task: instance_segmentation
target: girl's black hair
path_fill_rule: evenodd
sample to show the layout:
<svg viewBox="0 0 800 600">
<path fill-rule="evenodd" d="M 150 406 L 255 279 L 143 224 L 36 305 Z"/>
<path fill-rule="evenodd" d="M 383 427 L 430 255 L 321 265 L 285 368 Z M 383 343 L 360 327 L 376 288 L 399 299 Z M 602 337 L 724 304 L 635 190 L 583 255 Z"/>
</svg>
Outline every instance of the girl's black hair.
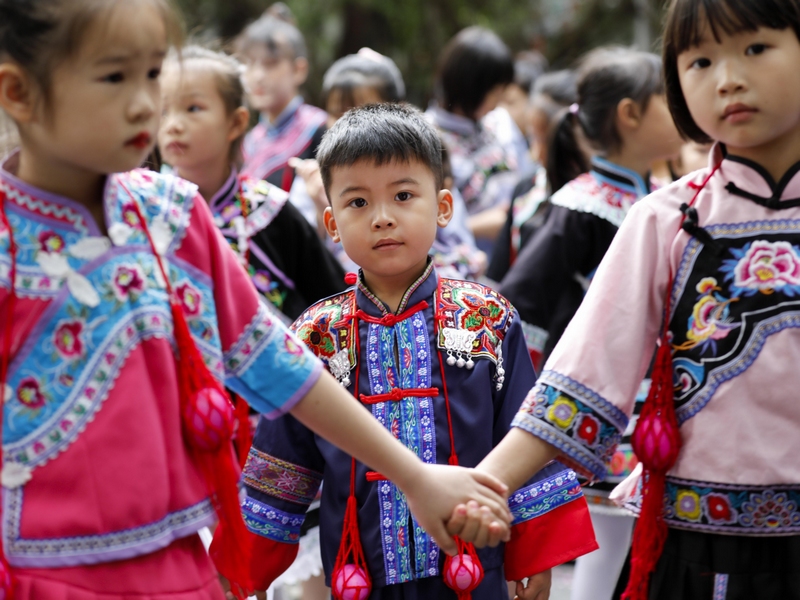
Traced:
<svg viewBox="0 0 800 600">
<path fill-rule="evenodd" d="M 441 107 L 451 112 L 457 110 L 472 119 L 489 92 L 498 85 L 506 85 L 514 81 L 514 64 L 512 56 L 508 48 L 500 38 L 490 30 L 474 25 L 459 32 L 445 47 L 440 57 L 437 75 L 436 94 Z"/>
<path fill-rule="evenodd" d="M 374 89 L 378 94 L 382 102 L 399 102 L 405 99 L 405 85 L 401 74 L 393 60 L 368 49 L 362 49 L 359 53 L 346 56 L 336 61 L 324 75 L 322 88 L 323 106 L 326 105 L 331 92 L 335 90 L 342 94 L 342 106 L 352 108 L 356 106 L 356 101 L 354 97 L 354 90 L 358 88 L 367 87 Z"/>
<path fill-rule="evenodd" d="M 746 31 L 755 31 L 760 27 L 782 30 L 791 27 L 800 41 L 800 0 L 672 0 L 667 12 L 662 51 L 667 103 L 676 125 L 682 135 L 699 143 L 710 143 L 712 139 L 699 128 L 691 115 L 685 100 L 679 79 L 677 61 L 679 55 L 701 42 L 701 36 L 707 24 L 716 41 L 720 41 L 722 33 L 730 35 Z"/>
<path fill-rule="evenodd" d="M 578 101 L 577 90 L 577 76 L 573 70 L 558 70 L 540 75 L 536 80 L 530 92 L 530 102 L 532 106 L 539 108 L 546 114 L 549 120 L 554 119 L 557 113 Z"/>
<path fill-rule="evenodd" d="M 591 51 L 582 60 L 577 72 L 577 104 L 563 111 L 557 118 L 548 149 L 547 172 L 552 192 L 589 169 L 589 161 L 580 146 L 578 128 L 589 145 L 602 152 L 612 152 L 618 150 L 622 142 L 616 124 L 616 113 L 619 103 L 628 97 L 635 102 L 645 111 L 652 96 L 664 92 L 659 58 L 653 54 L 620 47 L 606 47 Z"/>
<path fill-rule="evenodd" d="M 27 71 L 43 91 L 45 100 L 50 98 L 52 70 L 60 63 L 72 57 L 79 50 L 85 30 L 99 18 L 108 18 L 114 9 L 125 4 L 130 0 L 107 0 L 103 2 L 96 0 L 0 0 L 0 62 L 13 61 Z M 172 9 L 169 0 L 150 0 L 151 4 L 158 9 L 165 23 L 169 44 L 179 45 L 182 41 L 183 33 L 180 20 Z"/>
</svg>

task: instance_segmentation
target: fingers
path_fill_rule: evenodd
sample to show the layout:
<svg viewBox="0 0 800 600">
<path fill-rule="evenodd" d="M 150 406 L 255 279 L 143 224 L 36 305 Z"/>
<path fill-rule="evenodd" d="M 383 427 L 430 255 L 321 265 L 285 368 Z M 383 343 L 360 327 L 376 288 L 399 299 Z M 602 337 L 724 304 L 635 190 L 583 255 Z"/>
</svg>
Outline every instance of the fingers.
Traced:
<svg viewBox="0 0 800 600">
<path fill-rule="evenodd" d="M 467 521 L 467 507 L 463 504 L 459 504 L 454 509 L 450 519 L 446 524 L 446 528 L 449 535 L 454 536 L 460 536 L 463 529 Z"/>
<path fill-rule="evenodd" d="M 489 525 L 489 540 L 487 545 L 491 547 L 496 547 L 502 542 L 509 542 L 511 538 L 510 528 L 496 521 Z"/>
<path fill-rule="evenodd" d="M 494 516 L 489 509 L 485 507 L 480 507 L 481 519 L 480 528 L 478 531 L 474 543 L 476 547 L 481 548 L 486 546 L 489 538 L 489 529 L 491 524 L 495 522 Z"/>
<path fill-rule="evenodd" d="M 475 470 L 473 475 L 477 482 L 498 494 L 504 499 L 508 497 L 509 491 L 508 486 L 491 474 Z"/>
<path fill-rule="evenodd" d="M 495 495 L 480 494 L 475 500 L 481 505 L 487 507 L 495 516 L 498 520 L 503 522 L 506 524 L 510 524 L 512 520 L 512 516 L 506 501 L 496 499 Z"/>
<path fill-rule="evenodd" d="M 454 556 L 457 552 L 457 546 L 455 541 L 448 533 L 443 523 L 437 522 L 431 527 L 425 527 L 429 534 L 435 541 L 442 551 L 451 556 Z"/>
</svg>

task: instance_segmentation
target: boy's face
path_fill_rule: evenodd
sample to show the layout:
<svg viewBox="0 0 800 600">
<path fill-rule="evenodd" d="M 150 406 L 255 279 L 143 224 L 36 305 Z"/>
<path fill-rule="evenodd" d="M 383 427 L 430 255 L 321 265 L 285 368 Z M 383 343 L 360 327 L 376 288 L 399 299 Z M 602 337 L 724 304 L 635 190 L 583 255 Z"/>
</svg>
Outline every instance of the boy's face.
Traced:
<svg viewBox="0 0 800 600">
<path fill-rule="evenodd" d="M 287 49 L 276 55 L 272 54 L 266 46 L 254 46 L 246 52 L 244 57 L 246 68 L 244 79 L 248 92 L 248 98 L 253 109 L 272 118 L 279 116 L 282 111 L 297 94 L 300 87 L 306 80 L 308 67 L 306 59 L 291 57 Z"/>
<path fill-rule="evenodd" d="M 407 287 L 425 269 L 428 254 L 435 238 L 437 227 L 446 227 L 452 215 L 452 196 L 448 190 L 437 190 L 434 175 L 428 167 L 419 161 L 403 162 L 395 161 L 379 166 L 366 158 L 346 167 L 337 167 L 332 170 L 328 194 L 332 205 L 324 211 L 326 229 L 333 239 L 341 242 L 348 256 L 363 269 L 368 285 L 380 278 L 382 287 L 394 284 Z"/>
</svg>

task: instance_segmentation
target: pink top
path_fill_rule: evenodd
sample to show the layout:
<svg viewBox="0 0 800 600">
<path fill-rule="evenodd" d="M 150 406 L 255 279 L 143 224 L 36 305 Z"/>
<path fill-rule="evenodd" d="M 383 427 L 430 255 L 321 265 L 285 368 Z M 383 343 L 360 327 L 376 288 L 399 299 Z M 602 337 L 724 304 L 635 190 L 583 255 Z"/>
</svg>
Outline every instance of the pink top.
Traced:
<svg viewBox="0 0 800 600">
<path fill-rule="evenodd" d="M 800 531 L 800 404 L 798 400 L 800 350 L 800 163 L 777 184 L 760 166 L 737 157 L 723 158 L 723 149 L 718 145 L 711 154 L 711 164 L 722 163 L 696 200 L 698 231 L 691 235 L 681 229 L 681 204 L 690 202 L 711 168 L 693 173 L 634 205 L 613 241 L 582 304 L 513 423 L 558 447 L 569 462 L 589 477 L 601 478 L 632 412 L 637 391 L 651 361 L 660 330 L 670 272 L 675 275 L 670 327 L 676 385 L 675 403 L 683 441 L 681 453 L 668 478 L 666 517 L 671 526 L 743 535 L 794 534 Z"/>
<path fill-rule="evenodd" d="M 321 363 L 263 308 L 248 277 L 215 226 L 207 205 L 189 182 L 143 170 L 109 176 L 104 195 L 109 238 L 101 235 L 94 220 L 82 205 L 29 186 L 13 176 L 14 158 L 0 172 L 0 185 L 7 195 L 5 207 L 18 248 L 17 302 L 14 321 L 8 397 L 4 408 L 3 531 L 6 556 L 15 567 L 53 567 L 92 564 L 144 555 L 164 547 L 215 520 L 202 478 L 185 449 L 181 431 L 170 309 L 152 252 L 139 226 L 125 185 L 141 208 L 158 249 L 167 262 L 172 285 L 182 302 L 192 333 L 211 370 L 262 413 L 283 414 L 302 398 L 321 372 Z M 0 225 L 0 317 L 5 325 L 9 285 L 9 235 Z"/>
</svg>

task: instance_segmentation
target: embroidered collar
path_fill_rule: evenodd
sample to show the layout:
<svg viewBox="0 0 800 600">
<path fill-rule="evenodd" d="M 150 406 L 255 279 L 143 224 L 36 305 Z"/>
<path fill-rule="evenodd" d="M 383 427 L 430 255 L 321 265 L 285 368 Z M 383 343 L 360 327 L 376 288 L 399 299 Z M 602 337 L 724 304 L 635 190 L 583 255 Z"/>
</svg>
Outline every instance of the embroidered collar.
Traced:
<svg viewBox="0 0 800 600">
<path fill-rule="evenodd" d="M 438 280 L 432 261 L 429 257 L 427 267 L 420 276 L 408 289 L 403 296 L 397 310 L 396 314 L 402 313 L 407 307 L 430 298 L 436 289 Z M 363 270 L 359 270 L 359 276 L 356 286 L 356 299 L 358 308 L 373 316 L 380 317 L 391 314 L 386 305 L 369 290 L 363 279 Z"/>
<path fill-rule="evenodd" d="M 725 188 L 730 193 L 749 200 L 773 210 L 781 210 L 800 206 L 800 162 L 795 163 L 783 176 L 777 183 L 770 173 L 761 165 L 751 160 L 741 157 L 727 154 L 725 147 L 721 144 L 716 144 L 711 153 L 710 159 L 713 169 L 714 161 L 723 160 L 720 170 L 727 181 Z"/>
<path fill-rule="evenodd" d="M 235 166 L 231 166 L 231 173 L 225 182 L 217 192 L 212 197 L 208 202 L 209 206 L 215 215 L 226 206 L 234 201 L 238 188 L 238 172 Z"/>
<path fill-rule="evenodd" d="M 592 158 L 592 172 L 595 177 L 602 181 L 620 189 L 636 194 L 640 198 L 648 195 L 651 191 L 651 186 L 649 180 L 645 181 L 639 174 L 629 169 L 611 162 L 601 157 L 596 156 Z"/>
<path fill-rule="evenodd" d="M 79 232 L 93 236 L 101 236 L 100 230 L 94 218 L 84 205 L 69 198 L 43 190 L 23 181 L 16 176 L 19 160 L 19 151 L 8 158 L 0 167 L 0 182 L 5 189 L 9 200 L 26 208 L 31 208 L 31 204 L 39 205 L 41 212 L 50 215 L 59 220 L 63 220 Z M 106 178 L 103 195 L 105 207 L 106 223 L 110 223 L 108 202 L 110 194 L 108 193 L 110 178 Z"/>
<path fill-rule="evenodd" d="M 302 97 L 298 95 L 293 98 L 282 112 L 278 116 L 273 122 L 263 116 L 259 119 L 264 126 L 268 136 L 276 136 L 280 134 L 291 121 L 304 101 Z"/>
<path fill-rule="evenodd" d="M 466 117 L 452 113 L 436 105 L 432 105 L 428 108 L 427 113 L 434 125 L 446 131 L 449 131 L 461 135 L 467 136 L 474 135 L 480 132 L 482 128 L 480 124 Z"/>
</svg>

